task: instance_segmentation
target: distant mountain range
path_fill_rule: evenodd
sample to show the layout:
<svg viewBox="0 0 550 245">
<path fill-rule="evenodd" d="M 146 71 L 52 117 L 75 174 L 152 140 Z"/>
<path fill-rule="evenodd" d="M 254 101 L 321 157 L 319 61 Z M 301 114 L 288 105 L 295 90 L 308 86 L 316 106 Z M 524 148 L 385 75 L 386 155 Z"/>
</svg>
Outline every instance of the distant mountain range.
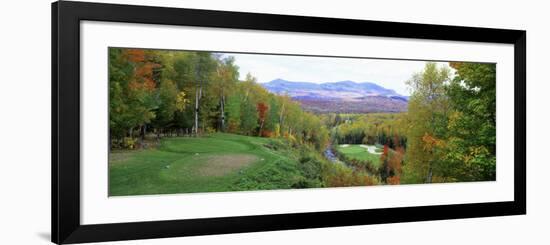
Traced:
<svg viewBox="0 0 550 245">
<path fill-rule="evenodd" d="M 281 79 L 277 79 L 266 83 L 261 84 L 269 91 L 276 94 L 286 94 L 294 100 L 299 101 L 305 110 L 322 113 L 330 112 L 353 113 L 386 112 L 399 112 L 406 111 L 408 102 L 408 96 L 404 96 L 397 93 L 394 90 L 385 88 L 375 83 L 369 82 L 364 82 L 344 81 L 325 83 L 320 83 L 289 81 Z"/>
</svg>

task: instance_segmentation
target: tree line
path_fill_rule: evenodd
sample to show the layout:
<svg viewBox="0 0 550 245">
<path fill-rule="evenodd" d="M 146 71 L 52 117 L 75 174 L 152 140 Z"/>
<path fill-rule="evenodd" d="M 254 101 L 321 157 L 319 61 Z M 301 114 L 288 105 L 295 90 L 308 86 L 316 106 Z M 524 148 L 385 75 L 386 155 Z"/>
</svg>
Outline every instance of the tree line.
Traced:
<svg viewBox="0 0 550 245">
<path fill-rule="evenodd" d="M 399 146 L 406 146 L 406 138 L 402 129 L 402 128 L 397 125 L 403 120 L 404 113 L 370 113 L 368 114 L 328 114 L 322 117 L 324 122 L 334 126 L 332 128 L 331 134 L 334 144 L 364 144 L 373 145 L 375 144 L 386 145 L 394 149 Z"/>
<path fill-rule="evenodd" d="M 450 67 L 455 69 L 454 75 L 448 67 L 439 67 L 434 63 L 428 63 L 423 71 L 413 76 L 408 82 L 413 90 L 409 103 L 409 107 L 406 119 L 407 152 L 405 158 L 404 173 L 403 177 L 405 182 L 428 182 L 482 181 L 495 180 L 496 176 L 496 65 L 487 63 L 450 62 Z"/>
<path fill-rule="evenodd" d="M 434 63 L 427 63 L 423 71 L 413 75 L 408 82 L 412 92 L 409 101 L 407 113 L 393 114 L 335 114 L 322 116 L 326 125 L 334 125 L 331 133 L 334 144 L 379 144 L 385 146 L 380 159 L 382 165 L 376 172 L 380 177 L 381 181 L 389 184 L 447 182 L 482 181 L 495 180 L 496 174 L 496 64 L 452 62 L 448 65 L 453 68 L 454 72 L 448 67 L 439 67 Z"/>
<path fill-rule="evenodd" d="M 212 52 L 157 50 L 121 48 L 109 48 L 109 120 L 111 148 L 134 148 L 141 147 L 147 135 L 154 135 L 158 138 L 171 135 L 199 136 L 203 134 L 218 132 L 225 132 L 245 135 L 267 137 L 284 137 L 295 143 L 308 144 L 322 150 L 328 143 L 328 131 L 317 116 L 302 110 L 299 104 L 288 97 L 270 93 L 261 86 L 251 74 L 247 74 L 244 80 L 239 80 L 239 69 L 232 56 Z"/>
</svg>

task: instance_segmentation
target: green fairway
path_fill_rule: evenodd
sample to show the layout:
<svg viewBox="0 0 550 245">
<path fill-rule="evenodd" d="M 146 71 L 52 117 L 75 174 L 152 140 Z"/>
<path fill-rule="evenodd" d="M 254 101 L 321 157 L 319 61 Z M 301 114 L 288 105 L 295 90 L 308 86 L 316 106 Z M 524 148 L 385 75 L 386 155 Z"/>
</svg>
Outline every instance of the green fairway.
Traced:
<svg viewBox="0 0 550 245">
<path fill-rule="evenodd" d="M 351 144 L 349 145 L 345 144 L 347 145 L 340 145 L 336 148 L 340 153 L 351 159 L 356 159 L 362 161 L 370 161 L 373 165 L 375 167 L 379 167 L 380 165 L 380 154 L 374 154 L 369 152 L 366 147 L 361 147 L 361 145 L 355 145 Z M 380 148 L 376 148 L 375 152 L 378 152 Z M 369 146 L 373 148 L 375 147 L 373 146 Z"/>
<path fill-rule="evenodd" d="M 197 138 L 191 137 L 164 138 L 157 149 L 111 152 L 109 156 L 109 196 L 177 193 L 239 191 L 240 190 L 277 189 L 295 188 L 298 179 L 303 178 L 300 171 L 297 158 L 290 149 L 275 149 L 267 146 L 279 140 L 218 133 Z"/>
</svg>

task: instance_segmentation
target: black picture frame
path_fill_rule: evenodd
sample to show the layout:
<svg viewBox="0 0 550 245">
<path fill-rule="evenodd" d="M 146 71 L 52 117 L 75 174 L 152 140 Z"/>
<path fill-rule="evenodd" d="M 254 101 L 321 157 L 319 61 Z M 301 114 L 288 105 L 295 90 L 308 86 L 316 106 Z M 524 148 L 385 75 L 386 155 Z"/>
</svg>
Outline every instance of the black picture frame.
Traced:
<svg viewBox="0 0 550 245">
<path fill-rule="evenodd" d="M 51 161 L 52 189 L 52 218 L 51 222 L 52 242 L 60 244 L 202 235 L 342 226 L 435 220 L 526 214 L 526 31 L 513 30 L 374 21 L 279 15 L 141 6 L 63 1 L 52 3 L 52 157 Z M 174 25 L 277 31 L 369 36 L 462 41 L 469 42 L 514 44 L 514 92 L 515 96 L 514 135 L 515 140 L 514 179 L 514 201 L 374 209 L 229 217 L 86 225 L 80 224 L 80 47 L 80 22 L 85 20 L 98 21 Z"/>
</svg>

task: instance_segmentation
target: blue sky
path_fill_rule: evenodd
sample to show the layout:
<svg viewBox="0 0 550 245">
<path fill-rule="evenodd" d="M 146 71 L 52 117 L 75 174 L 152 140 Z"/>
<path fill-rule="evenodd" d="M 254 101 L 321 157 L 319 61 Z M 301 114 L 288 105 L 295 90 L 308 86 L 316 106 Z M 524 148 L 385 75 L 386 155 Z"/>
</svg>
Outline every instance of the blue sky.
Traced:
<svg viewBox="0 0 550 245">
<path fill-rule="evenodd" d="M 374 82 L 388 89 L 393 89 L 397 92 L 403 95 L 409 95 L 408 87 L 405 82 L 416 72 L 421 72 L 426 62 L 422 61 L 389 60 L 373 59 L 344 58 L 324 57 L 293 56 L 277 55 L 249 54 L 242 54 L 232 53 L 227 55 L 234 56 L 236 60 L 235 62 L 240 68 L 240 78 L 243 80 L 247 73 L 250 73 L 257 78 L 260 83 L 268 82 L 278 78 L 291 81 L 302 81 L 318 83 L 331 82 L 350 80 L 357 82 Z M 447 63 L 443 62 L 439 64 L 447 67 Z"/>
</svg>

